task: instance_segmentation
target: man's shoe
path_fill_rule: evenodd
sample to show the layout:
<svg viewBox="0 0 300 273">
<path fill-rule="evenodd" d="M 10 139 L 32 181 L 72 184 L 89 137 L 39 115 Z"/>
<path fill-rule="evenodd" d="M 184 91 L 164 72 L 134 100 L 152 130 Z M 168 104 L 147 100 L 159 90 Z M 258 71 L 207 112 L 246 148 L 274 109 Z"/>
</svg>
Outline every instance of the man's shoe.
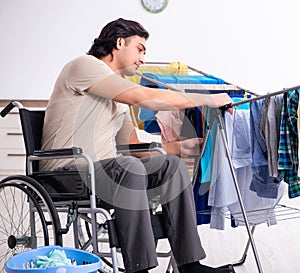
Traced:
<svg viewBox="0 0 300 273">
<path fill-rule="evenodd" d="M 194 263 L 190 264 L 187 264 L 181 267 L 178 267 L 179 272 L 182 273 L 235 273 L 233 266 L 230 264 L 231 265 L 226 265 L 215 268 L 203 265 L 199 263 Z"/>
</svg>

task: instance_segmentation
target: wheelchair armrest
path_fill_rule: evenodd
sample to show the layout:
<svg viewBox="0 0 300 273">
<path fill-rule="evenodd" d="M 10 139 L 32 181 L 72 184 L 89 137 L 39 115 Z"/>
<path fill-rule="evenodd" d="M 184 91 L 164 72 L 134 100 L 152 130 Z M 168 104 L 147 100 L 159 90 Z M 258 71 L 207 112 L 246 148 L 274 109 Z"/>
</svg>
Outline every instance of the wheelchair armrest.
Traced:
<svg viewBox="0 0 300 273">
<path fill-rule="evenodd" d="M 150 149 L 156 147 L 162 148 L 160 147 L 162 147 L 161 143 L 156 142 L 152 142 L 150 143 L 145 143 L 131 144 L 127 144 L 117 145 L 117 150 L 125 150 L 142 149 Z"/>
<path fill-rule="evenodd" d="M 82 158 L 86 161 L 88 165 L 88 169 L 90 174 L 94 173 L 94 168 L 92 159 L 86 154 L 85 154 L 81 148 L 75 147 L 70 148 L 53 149 L 47 150 L 37 150 L 33 151 L 32 155 L 27 156 L 27 172 L 29 175 L 33 174 L 33 161 L 50 160 L 56 159 L 71 158 Z"/>
<path fill-rule="evenodd" d="M 157 151 L 161 153 L 162 154 L 166 154 L 166 153 L 162 147 L 161 143 L 153 142 L 149 143 L 145 143 L 133 144 L 129 144 L 117 145 L 117 151 L 121 153 L 132 152 L 146 152 L 144 151 L 150 152 Z"/>
<path fill-rule="evenodd" d="M 35 150 L 33 153 L 34 156 L 54 156 L 52 157 L 60 156 L 77 155 L 79 155 L 83 153 L 82 149 L 77 147 L 74 147 L 70 148 L 55 149 L 45 150 Z"/>
</svg>

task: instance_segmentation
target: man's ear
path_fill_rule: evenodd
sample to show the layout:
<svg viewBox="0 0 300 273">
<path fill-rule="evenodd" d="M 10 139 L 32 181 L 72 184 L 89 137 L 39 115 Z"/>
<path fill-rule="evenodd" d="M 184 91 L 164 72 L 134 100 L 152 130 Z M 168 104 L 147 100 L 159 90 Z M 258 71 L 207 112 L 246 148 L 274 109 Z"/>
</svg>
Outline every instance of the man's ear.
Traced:
<svg viewBox="0 0 300 273">
<path fill-rule="evenodd" d="M 116 48 L 119 49 L 124 45 L 125 41 L 125 39 L 124 39 L 120 37 L 120 38 L 117 39 Z"/>
</svg>

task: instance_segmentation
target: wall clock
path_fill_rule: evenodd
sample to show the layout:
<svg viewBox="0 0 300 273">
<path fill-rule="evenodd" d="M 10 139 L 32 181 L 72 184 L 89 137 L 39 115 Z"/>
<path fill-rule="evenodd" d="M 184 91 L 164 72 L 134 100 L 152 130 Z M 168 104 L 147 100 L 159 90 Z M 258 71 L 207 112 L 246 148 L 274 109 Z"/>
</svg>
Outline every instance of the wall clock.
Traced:
<svg viewBox="0 0 300 273">
<path fill-rule="evenodd" d="M 148 11 L 152 13 L 158 13 L 164 10 L 166 7 L 168 3 L 168 0 L 141 0 L 143 7 Z"/>
</svg>

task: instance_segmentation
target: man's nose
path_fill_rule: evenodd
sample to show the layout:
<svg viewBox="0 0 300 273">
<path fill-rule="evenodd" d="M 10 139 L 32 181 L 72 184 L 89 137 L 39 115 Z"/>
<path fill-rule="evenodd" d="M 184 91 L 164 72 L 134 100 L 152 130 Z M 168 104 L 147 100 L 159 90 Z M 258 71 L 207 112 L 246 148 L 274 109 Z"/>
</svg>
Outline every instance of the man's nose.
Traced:
<svg viewBox="0 0 300 273">
<path fill-rule="evenodd" d="M 144 64 L 145 62 L 145 55 L 143 54 L 141 55 L 140 56 L 139 60 L 141 64 Z"/>
</svg>

